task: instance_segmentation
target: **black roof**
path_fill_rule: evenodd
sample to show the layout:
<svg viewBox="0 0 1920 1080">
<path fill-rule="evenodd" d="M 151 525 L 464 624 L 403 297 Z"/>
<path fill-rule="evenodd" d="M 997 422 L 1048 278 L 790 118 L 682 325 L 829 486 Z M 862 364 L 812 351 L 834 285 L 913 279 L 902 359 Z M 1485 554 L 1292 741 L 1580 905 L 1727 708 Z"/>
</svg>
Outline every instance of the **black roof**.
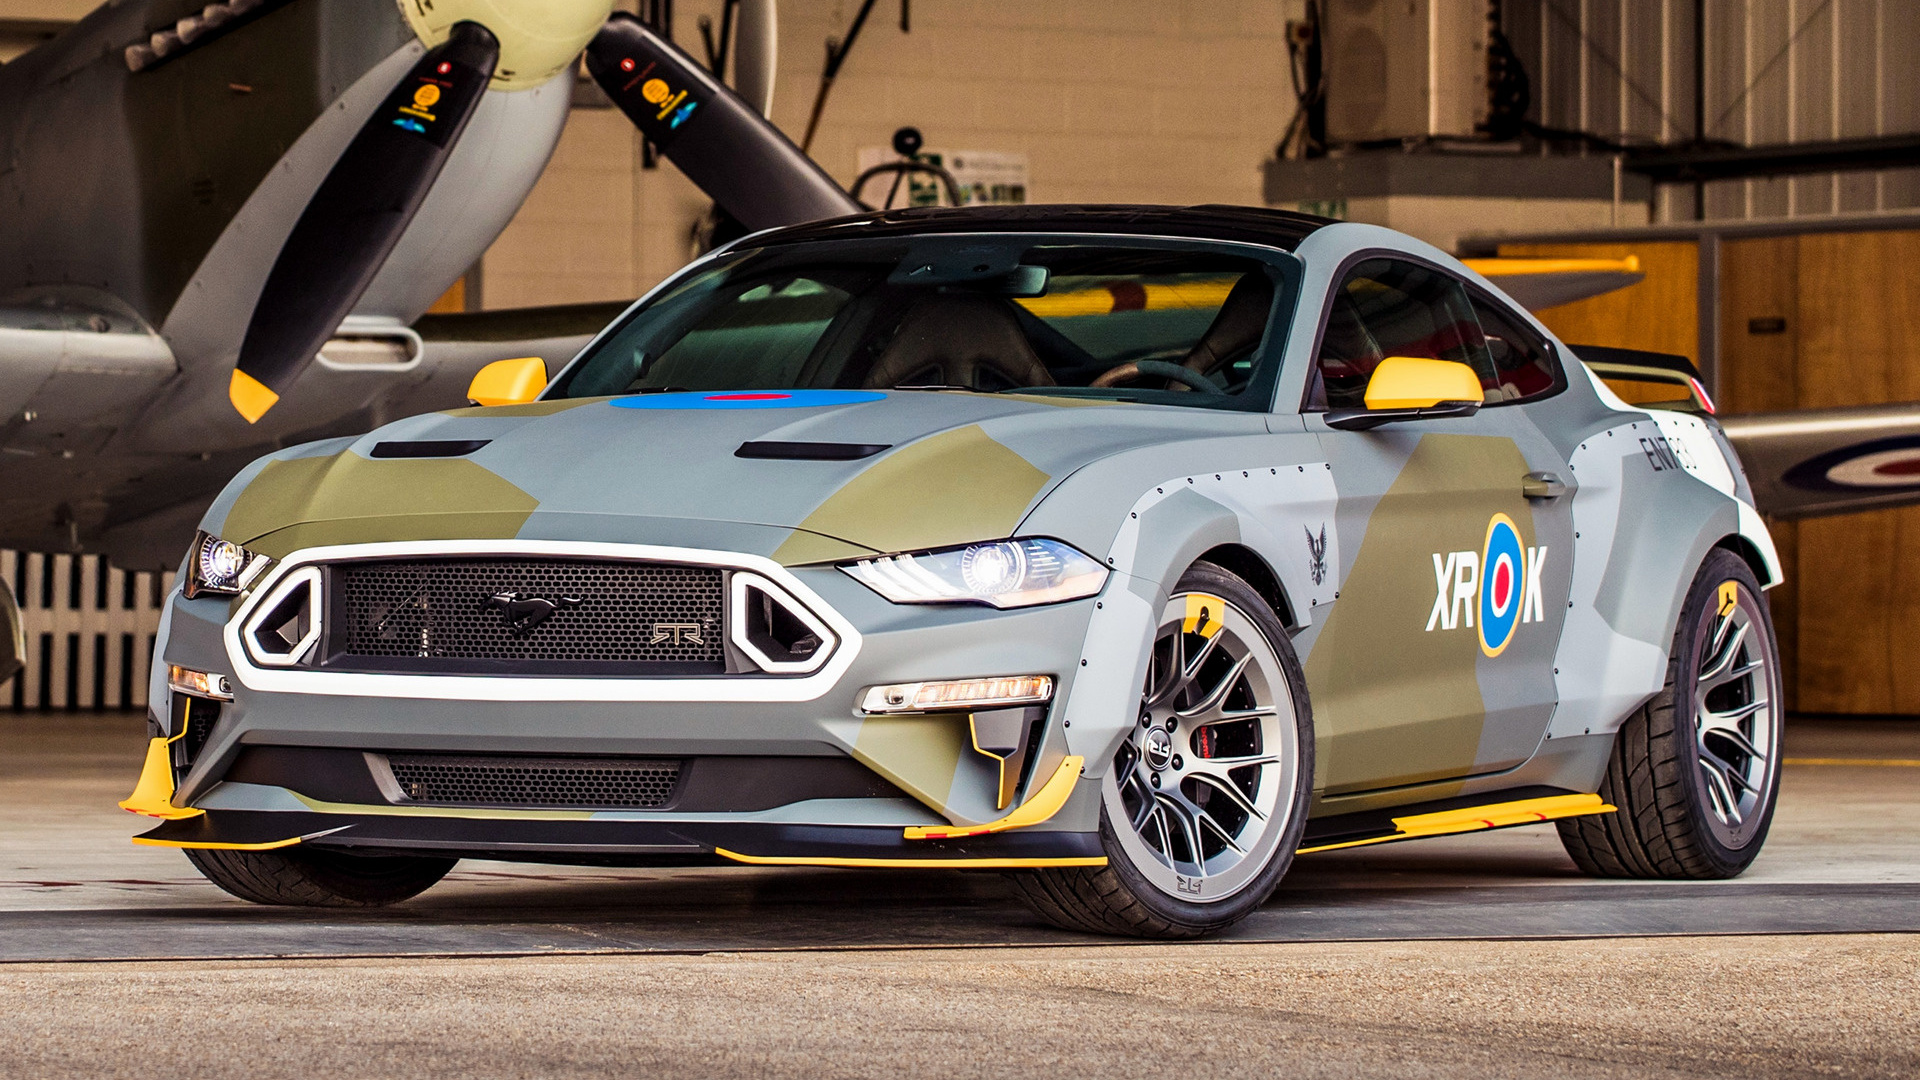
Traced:
<svg viewBox="0 0 1920 1080">
<path fill-rule="evenodd" d="M 1308 235 L 1335 220 L 1289 211 L 1218 204 L 1182 207 L 1149 205 L 1023 204 L 970 207 L 905 208 L 817 221 L 781 229 L 755 238 L 755 246 L 824 240 L 955 232 L 1078 232 L 1156 235 L 1255 243 L 1291 251 Z"/>
</svg>

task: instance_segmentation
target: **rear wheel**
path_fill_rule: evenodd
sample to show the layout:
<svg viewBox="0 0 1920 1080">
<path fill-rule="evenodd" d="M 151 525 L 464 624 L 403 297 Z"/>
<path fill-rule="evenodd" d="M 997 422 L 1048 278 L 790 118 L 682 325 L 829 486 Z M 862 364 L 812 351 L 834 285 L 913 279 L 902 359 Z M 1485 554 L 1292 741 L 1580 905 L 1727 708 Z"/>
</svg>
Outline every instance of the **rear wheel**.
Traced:
<svg viewBox="0 0 1920 1080">
<path fill-rule="evenodd" d="M 1018 892 L 1040 916 L 1063 928 L 1143 937 L 1185 938 L 1224 929 L 1247 916 L 1268 898 L 1289 865 L 1304 827 L 1312 773 L 1312 728 L 1303 675 L 1283 627 L 1269 606 L 1244 580 L 1204 562 L 1186 571 L 1163 610 L 1136 722 L 1110 764 L 1102 784 L 1101 836 L 1109 861 L 1106 867 L 1049 869 L 1013 876 Z"/>
<path fill-rule="evenodd" d="M 260 904 L 329 907 L 368 907 L 392 904 L 415 896 L 445 877 L 458 860 L 417 856 L 369 856 L 297 847 L 261 851 L 214 849 L 186 849 L 186 854 L 200 872 L 220 888 L 237 897 Z"/>
<path fill-rule="evenodd" d="M 1564 846 L 1583 871 L 1602 877 L 1717 879 L 1738 875 L 1757 857 L 1769 829 L 1778 790 L 1782 714 L 1779 663 L 1768 606 L 1748 565 L 1732 553 L 1717 549 L 1707 558 L 1691 586 L 1672 645 L 1666 688 L 1630 717 L 1619 732 L 1600 795 L 1619 809 L 1615 813 L 1562 820 L 1558 826 Z"/>
</svg>

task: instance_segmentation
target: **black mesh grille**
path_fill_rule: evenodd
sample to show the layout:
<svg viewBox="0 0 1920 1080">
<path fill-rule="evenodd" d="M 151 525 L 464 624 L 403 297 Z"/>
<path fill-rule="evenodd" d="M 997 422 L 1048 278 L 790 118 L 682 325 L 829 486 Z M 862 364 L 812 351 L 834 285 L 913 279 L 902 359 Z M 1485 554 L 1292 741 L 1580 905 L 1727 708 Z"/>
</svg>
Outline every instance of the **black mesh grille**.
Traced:
<svg viewBox="0 0 1920 1080">
<path fill-rule="evenodd" d="M 723 571 L 717 568 L 628 562 L 514 558 L 345 563 L 331 568 L 328 668 L 349 670 L 511 673 L 613 673 L 628 669 L 655 674 L 710 674 L 724 671 Z"/>
<path fill-rule="evenodd" d="M 681 767 L 679 761 L 581 758 L 532 758 L 489 756 L 389 755 L 388 763 L 401 790 L 410 802 L 450 805 L 568 809 L 649 809 L 664 806 L 673 798 Z"/>
</svg>

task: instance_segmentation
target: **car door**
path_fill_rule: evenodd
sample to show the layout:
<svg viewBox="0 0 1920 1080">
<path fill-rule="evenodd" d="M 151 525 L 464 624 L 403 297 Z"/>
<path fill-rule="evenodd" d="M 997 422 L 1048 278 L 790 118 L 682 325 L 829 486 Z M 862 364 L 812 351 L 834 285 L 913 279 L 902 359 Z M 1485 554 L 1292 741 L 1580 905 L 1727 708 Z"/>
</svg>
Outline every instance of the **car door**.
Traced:
<svg viewBox="0 0 1920 1080">
<path fill-rule="evenodd" d="M 1567 606 L 1572 554 L 1569 469 L 1528 415 L 1525 402 L 1564 387 L 1549 346 L 1489 298 L 1472 296 L 1460 280 L 1438 268 L 1409 260 L 1376 256 L 1350 266 L 1330 296 L 1305 408 L 1332 470 L 1338 497 L 1335 526 L 1343 561 L 1340 592 L 1304 663 L 1315 709 L 1320 786 L 1329 795 L 1446 780 L 1510 769 L 1533 755 L 1555 707 L 1553 662 Z M 1320 416 L 1328 409 L 1361 407 L 1372 368 L 1389 355 L 1467 362 L 1480 375 L 1486 402 L 1475 416 L 1393 423 L 1368 431 L 1334 430 Z"/>
</svg>

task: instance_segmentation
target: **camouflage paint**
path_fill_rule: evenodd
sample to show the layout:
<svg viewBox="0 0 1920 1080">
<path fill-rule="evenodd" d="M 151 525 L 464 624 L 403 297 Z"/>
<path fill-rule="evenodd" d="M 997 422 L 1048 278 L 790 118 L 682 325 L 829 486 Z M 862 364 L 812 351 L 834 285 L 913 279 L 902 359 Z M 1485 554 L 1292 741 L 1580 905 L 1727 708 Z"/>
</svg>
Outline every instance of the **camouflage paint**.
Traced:
<svg viewBox="0 0 1920 1080">
<path fill-rule="evenodd" d="M 1515 521 L 1524 543 L 1534 544 L 1533 516 L 1517 482 L 1529 467 L 1511 438 L 1429 433 L 1419 437 L 1406 463 L 1366 520 L 1364 538 L 1304 666 L 1316 715 L 1317 789 L 1332 794 L 1398 784 L 1412 784 L 1463 776 L 1476 771 L 1487 708 L 1480 677 L 1482 650 L 1478 634 L 1462 626 L 1451 631 L 1425 630 L 1436 593 L 1433 553 L 1481 548 L 1491 515 L 1502 512 Z M 1484 477 L 1512 477 L 1505 487 L 1488 488 Z"/>
<path fill-rule="evenodd" d="M 222 529 L 227 537 L 275 559 L 302 548 L 324 545 L 409 540 L 514 537 L 539 504 L 535 498 L 488 470 L 467 459 L 410 459 L 372 460 L 346 450 L 331 456 L 269 462 L 234 502 Z"/>
<path fill-rule="evenodd" d="M 945 813 L 953 794 L 956 772 L 964 756 L 970 756 L 971 746 L 967 715 L 944 715 L 871 717 L 864 720 L 849 750 L 855 758 L 934 810 Z"/>
<path fill-rule="evenodd" d="M 884 552 L 921 550 L 1007 536 L 1051 478 L 1026 459 L 987 435 L 978 425 L 969 425 L 915 442 L 882 457 L 824 501 L 798 525 L 808 532 L 838 537 Z M 798 533 L 772 556 L 787 565 L 817 560 L 822 547 L 804 534 Z"/>
</svg>

